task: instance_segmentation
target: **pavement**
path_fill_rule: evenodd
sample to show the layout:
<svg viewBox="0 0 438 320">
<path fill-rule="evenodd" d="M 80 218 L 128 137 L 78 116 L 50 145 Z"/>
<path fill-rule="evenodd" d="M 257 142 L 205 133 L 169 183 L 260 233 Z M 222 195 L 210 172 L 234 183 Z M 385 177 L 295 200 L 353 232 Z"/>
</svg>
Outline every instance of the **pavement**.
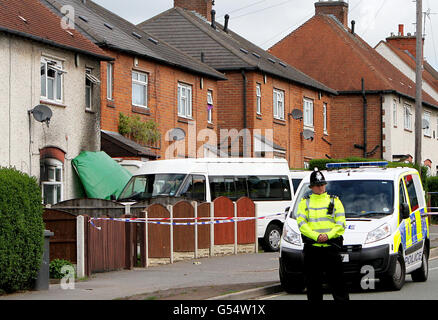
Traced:
<svg viewBox="0 0 438 320">
<path fill-rule="evenodd" d="M 262 295 L 275 293 L 281 291 L 278 270 L 278 253 L 258 253 L 254 254 L 245 254 L 221 256 L 176 262 L 173 264 L 96 274 L 83 281 L 74 282 L 74 289 L 63 289 L 60 284 L 51 284 L 48 291 L 29 291 L 0 296 L 0 300 L 106 300 L 119 299 L 142 300 L 196 300 L 207 299 L 240 300 L 251 299 Z M 431 258 L 438 256 L 438 225 L 432 225 L 430 231 L 432 252 L 431 250 Z"/>
</svg>

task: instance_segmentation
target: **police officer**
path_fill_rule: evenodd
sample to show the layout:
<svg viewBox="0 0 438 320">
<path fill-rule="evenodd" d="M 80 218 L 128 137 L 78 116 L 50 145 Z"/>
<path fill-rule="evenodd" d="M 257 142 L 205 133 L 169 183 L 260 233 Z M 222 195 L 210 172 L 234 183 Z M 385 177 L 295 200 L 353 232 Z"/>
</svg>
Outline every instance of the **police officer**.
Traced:
<svg viewBox="0 0 438 320">
<path fill-rule="evenodd" d="M 334 300 L 349 300 L 349 295 L 346 288 L 343 276 L 343 267 L 340 252 L 342 245 L 342 235 L 345 230 L 345 212 L 342 204 L 338 197 L 328 195 L 326 191 L 326 181 L 324 175 L 316 169 L 310 176 L 310 188 L 313 190 L 311 195 L 303 198 L 298 206 L 297 221 L 304 243 L 304 263 L 308 300 L 313 301 L 319 301 L 323 300 L 323 294 L 322 285 L 324 272 L 326 273 L 328 281 Z"/>
</svg>

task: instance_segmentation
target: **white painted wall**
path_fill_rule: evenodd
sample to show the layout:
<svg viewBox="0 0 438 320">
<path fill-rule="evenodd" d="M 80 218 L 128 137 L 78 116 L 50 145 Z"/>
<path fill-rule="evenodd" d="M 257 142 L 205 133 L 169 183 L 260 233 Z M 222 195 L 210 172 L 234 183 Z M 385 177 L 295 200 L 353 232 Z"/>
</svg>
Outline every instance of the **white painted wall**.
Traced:
<svg viewBox="0 0 438 320">
<path fill-rule="evenodd" d="M 415 154 L 415 104 L 413 100 L 406 99 L 397 95 L 389 94 L 384 96 L 383 108 L 384 112 L 383 121 L 386 127 L 382 129 L 385 136 L 383 144 L 385 148 L 384 159 L 391 161 L 393 155 L 402 154 L 411 154 L 414 158 Z M 424 108 L 424 110 L 431 112 L 431 137 L 428 137 L 423 134 L 422 145 L 422 163 L 427 159 L 432 160 L 432 172 L 434 176 L 436 173 L 436 167 L 438 163 L 438 110 L 430 108 Z M 411 106 L 412 114 L 412 131 L 409 131 L 404 128 L 404 105 L 405 103 Z M 394 125 L 393 106 L 393 102 L 395 99 L 397 106 L 397 126 Z"/>
<path fill-rule="evenodd" d="M 73 171 L 71 160 L 77 156 L 81 151 L 100 151 L 100 87 L 95 87 L 93 98 L 93 112 L 85 112 L 85 66 L 93 68 L 92 74 L 100 78 L 100 62 L 84 55 L 79 55 L 79 66 L 75 67 L 75 54 L 71 52 L 0 32 L 0 166 L 12 166 L 39 179 L 40 173 L 40 149 L 50 146 L 59 148 L 66 152 L 66 160 L 64 164 L 63 176 L 64 180 L 63 195 L 64 200 L 77 197 L 80 190 L 80 183 Z M 42 55 L 63 60 L 63 67 L 68 73 L 64 75 L 63 90 L 64 94 L 62 106 L 50 105 L 41 100 L 40 60 Z M 29 119 L 28 111 L 40 103 L 48 105 L 53 112 L 53 116 L 49 127 L 34 120 L 33 116 Z M 32 139 L 31 144 L 29 137 L 31 133 Z"/>
</svg>

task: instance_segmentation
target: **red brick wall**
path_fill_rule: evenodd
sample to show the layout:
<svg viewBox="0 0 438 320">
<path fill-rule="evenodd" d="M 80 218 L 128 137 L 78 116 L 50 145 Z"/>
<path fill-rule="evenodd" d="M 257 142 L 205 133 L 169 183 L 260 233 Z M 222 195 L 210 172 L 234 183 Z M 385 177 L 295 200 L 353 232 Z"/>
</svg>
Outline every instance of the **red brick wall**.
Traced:
<svg viewBox="0 0 438 320">
<path fill-rule="evenodd" d="M 332 131 L 332 158 L 341 158 L 353 156 L 363 157 L 363 150 L 354 147 L 354 144 L 363 145 L 364 141 L 363 128 L 363 100 L 361 95 L 341 95 L 334 98 L 330 119 Z M 382 144 L 381 137 L 381 100 L 380 95 L 367 95 L 367 151 L 369 152 L 377 146 Z M 381 158 L 382 147 L 379 147 L 374 155 L 368 156 L 371 158 Z"/>
<path fill-rule="evenodd" d="M 199 13 L 208 19 L 208 21 L 211 21 L 212 1 L 213 0 L 174 0 L 174 7 L 179 7 L 187 10 L 194 11 L 198 12 Z"/>
<path fill-rule="evenodd" d="M 321 138 L 324 138 L 330 142 L 331 134 L 330 122 L 328 120 L 328 136 L 323 134 L 323 103 L 327 103 L 329 116 L 331 111 L 332 98 L 323 94 L 320 100 L 318 91 L 302 87 L 283 80 L 267 76 L 264 84 L 264 77 L 261 73 L 253 72 L 247 72 L 247 126 L 249 130 L 262 129 L 261 134 L 265 135 L 265 129 L 272 129 L 275 143 L 286 149 L 286 158 L 289 162 L 290 167 L 297 168 L 302 168 L 305 161 L 315 158 L 325 158 L 325 154 L 331 155 L 331 146 Z M 218 129 L 243 129 L 243 78 L 241 72 L 226 73 L 227 81 L 219 82 L 220 97 L 219 102 L 219 114 Z M 314 117 L 315 137 L 313 141 L 303 139 L 301 134 L 303 130 L 303 122 L 287 115 L 294 109 L 303 110 L 303 101 L 305 97 L 314 100 Z M 285 91 L 285 121 L 279 120 L 273 118 L 273 88 Z M 256 88 L 257 83 L 261 84 L 261 115 L 257 115 Z"/>
<path fill-rule="evenodd" d="M 164 160 L 166 149 L 171 143 L 166 141 L 165 136 L 167 131 L 177 127 L 184 129 L 187 135 L 189 125 L 187 119 L 178 116 L 177 91 L 178 81 L 192 86 L 192 120 L 196 122 L 196 135 L 201 130 L 207 128 L 207 90 L 213 90 L 213 101 L 216 106 L 218 99 L 218 92 L 217 81 L 207 78 L 203 78 L 203 89 L 200 88 L 201 77 L 164 65 L 138 58 L 138 66 L 134 66 L 134 57 L 123 53 L 107 51 L 106 54 L 116 59 L 114 63 L 114 80 L 113 101 L 107 101 L 107 67 L 104 61 L 101 66 L 102 73 L 101 78 L 101 126 L 103 130 L 118 132 L 118 121 L 120 112 L 129 115 L 139 115 L 144 121 L 151 120 L 157 122 L 162 136 L 160 150 L 154 150 Z M 132 70 L 140 71 L 148 74 L 148 110 L 132 106 Z M 213 107 L 213 125 L 208 125 L 210 129 L 216 130 L 217 114 L 217 106 Z M 203 145 L 203 141 L 197 143 L 196 149 Z M 188 150 L 186 145 L 186 156 Z"/>
</svg>

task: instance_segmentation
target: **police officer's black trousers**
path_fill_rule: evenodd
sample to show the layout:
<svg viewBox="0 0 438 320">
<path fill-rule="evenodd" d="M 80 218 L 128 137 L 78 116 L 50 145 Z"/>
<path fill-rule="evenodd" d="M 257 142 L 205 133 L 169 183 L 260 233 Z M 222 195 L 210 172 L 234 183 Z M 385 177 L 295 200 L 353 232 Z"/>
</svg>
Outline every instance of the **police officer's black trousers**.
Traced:
<svg viewBox="0 0 438 320">
<path fill-rule="evenodd" d="M 349 300 L 349 295 L 344 281 L 342 260 L 340 255 L 338 249 L 332 246 L 328 247 L 318 247 L 307 244 L 304 247 L 304 262 L 308 301 L 323 301 L 323 275 L 325 271 L 327 277 L 327 281 L 334 299 L 335 301 Z"/>
</svg>

